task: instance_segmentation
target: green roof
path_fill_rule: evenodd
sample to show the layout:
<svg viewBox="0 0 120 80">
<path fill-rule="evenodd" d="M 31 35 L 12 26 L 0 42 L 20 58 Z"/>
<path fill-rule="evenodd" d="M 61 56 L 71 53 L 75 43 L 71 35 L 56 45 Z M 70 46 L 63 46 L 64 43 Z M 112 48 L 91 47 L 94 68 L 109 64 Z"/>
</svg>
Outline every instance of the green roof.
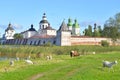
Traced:
<svg viewBox="0 0 120 80">
<path fill-rule="evenodd" d="M 72 21 L 69 17 L 68 22 L 67 26 L 69 27 L 72 26 Z"/>
<path fill-rule="evenodd" d="M 76 19 L 75 19 L 74 23 L 75 22 L 73 25 L 74 28 L 79 28 L 79 25 Z"/>
</svg>

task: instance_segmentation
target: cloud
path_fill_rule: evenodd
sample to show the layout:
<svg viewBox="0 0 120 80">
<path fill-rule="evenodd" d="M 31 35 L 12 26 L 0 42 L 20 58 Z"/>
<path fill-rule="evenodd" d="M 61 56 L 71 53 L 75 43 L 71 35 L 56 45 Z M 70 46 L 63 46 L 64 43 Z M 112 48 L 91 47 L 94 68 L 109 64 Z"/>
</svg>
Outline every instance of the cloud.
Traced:
<svg viewBox="0 0 120 80">
<path fill-rule="evenodd" d="M 16 32 L 21 32 L 19 31 L 23 29 L 23 26 L 19 24 L 15 23 L 13 24 L 12 25 L 12 26 Z M 8 25 L 4 25 L 0 24 L 0 28 L 1 32 L 0 33 L 3 33 L 1 34 L 5 33 L 6 28 L 7 30 Z"/>
<path fill-rule="evenodd" d="M 24 27 L 22 25 L 15 23 L 11 25 L 14 27 L 12 28 L 17 29 L 22 29 Z"/>
<path fill-rule="evenodd" d="M 7 28 L 7 25 L 0 25 L 0 28 L 4 30 L 5 29 Z"/>
<path fill-rule="evenodd" d="M 15 29 L 22 29 L 24 27 L 22 25 L 15 23 L 16 24 L 12 24 L 12 27 Z M 0 27 L 1 29 L 5 29 L 9 26 L 7 25 L 2 25 L 1 23 Z"/>
</svg>

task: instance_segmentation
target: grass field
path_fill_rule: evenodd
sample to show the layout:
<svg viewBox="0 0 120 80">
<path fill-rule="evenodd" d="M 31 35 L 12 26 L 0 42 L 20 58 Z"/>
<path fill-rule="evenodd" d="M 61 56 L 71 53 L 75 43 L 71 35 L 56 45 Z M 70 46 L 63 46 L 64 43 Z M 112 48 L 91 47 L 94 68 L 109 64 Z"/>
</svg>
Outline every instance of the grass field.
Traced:
<svg viewBox="0 0 120 80">
<path fill-rule="evenodd" d="M 94 54 L 84 55 L 77 57 L 72 58 L 68 55 L 53 55 L 53 59 L 52 60 L 48 60 L 41 58 L 43 59 L 32 59 L 32 61 L 36 64 L 30 65 L 25 63 L 24 60 L 16 61 L 15 62 L 14 66 L 9 66 L 9 60 L 1 61 L 0 62 L 0 80 L 119 80 L 120 74 L 120 63 L 119 65 L 120 59 L 120 53 L 117 51 L 118 52 L 101 53 L 93 55 Z M 112 69 L 104 68 L 102 68 L 102 61 L 104 60 L 112 61 L 117 60 L 118 62 L 118 64 L 114 65 Z M 3 69 L 6 67 L 7 67 L 8 71 L 7 72 Z"/>
</svg>

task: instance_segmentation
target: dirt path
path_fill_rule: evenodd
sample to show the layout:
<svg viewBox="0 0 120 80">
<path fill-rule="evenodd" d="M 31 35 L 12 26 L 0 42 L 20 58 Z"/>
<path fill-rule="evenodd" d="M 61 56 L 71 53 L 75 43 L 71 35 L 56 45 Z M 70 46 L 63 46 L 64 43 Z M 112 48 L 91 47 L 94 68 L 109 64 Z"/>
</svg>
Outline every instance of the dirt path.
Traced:
<svg viewBox="0 0 120 80">
<path fill-rule="evenodd" d="M 67 66 L 61 66 L 63 67 L 58 67 L 52 70 L 45 72 L 34 75 L 27 79 L 28 80 L 36 80 L 45 75 L 46 74 L 48 74 L 48 72 L 55 72 L 65 68 L 65 67 L 69 67 Z"/>
<path fill-rule="evenodd" d="M 44 76 L 45 73 L 40 73 L 36 75 L 34 75 L 27 80 L 36 80 L 41 77 Z"/>
</svg>

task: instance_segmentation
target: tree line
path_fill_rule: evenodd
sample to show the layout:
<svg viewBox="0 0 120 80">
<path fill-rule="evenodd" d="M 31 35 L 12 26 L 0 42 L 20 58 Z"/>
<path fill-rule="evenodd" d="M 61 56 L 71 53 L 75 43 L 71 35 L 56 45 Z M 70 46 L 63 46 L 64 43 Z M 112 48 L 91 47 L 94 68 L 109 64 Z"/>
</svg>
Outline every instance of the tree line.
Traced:
<svg viewBox="0 0 120 80">
<path fill-rule="evenodd" d="M 96 22 L 94 25 L 94 27 L 90 25 L 88 25 L 88 29 L 87 27 L 83 32 L 85 36 L 96 37 L 105 37 L 110 38 L 114 41 L 115 41 L 120 38 L 120 13 L 117 13 L 114 17 L 110 17 L 109 19 L 105 21 L 103 28 L 102 30 L 101 26 L 97 26 Z"/>
</svg>

